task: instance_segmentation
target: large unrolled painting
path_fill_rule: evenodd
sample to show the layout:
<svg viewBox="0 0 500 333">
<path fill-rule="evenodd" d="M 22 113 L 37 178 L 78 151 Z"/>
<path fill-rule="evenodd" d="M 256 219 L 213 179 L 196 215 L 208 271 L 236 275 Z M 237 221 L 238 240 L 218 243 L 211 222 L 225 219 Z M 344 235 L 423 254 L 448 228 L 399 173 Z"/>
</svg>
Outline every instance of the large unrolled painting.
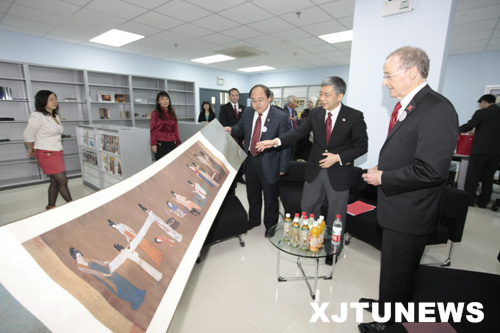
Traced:
<svg viewBox="0 0 500 333">
<path fill-rule="evenodd" d="M 111 187 L 55 209 L 0 228 L 0 265 L 5 268 L 0 274 L 0 279 L 10 300 L 36 319 L 25 325 L 38 325 L 48 330 L 58 332 L 84 332 L 101 331 L 124 332 L 166 332 L 169 324 L 195 261 L 213 221 L 238 169 L 245 157 L 243 152 L 224 131 L 218 122 L 214 121 L 162 159 L 139 173 Z"/>
</svg>

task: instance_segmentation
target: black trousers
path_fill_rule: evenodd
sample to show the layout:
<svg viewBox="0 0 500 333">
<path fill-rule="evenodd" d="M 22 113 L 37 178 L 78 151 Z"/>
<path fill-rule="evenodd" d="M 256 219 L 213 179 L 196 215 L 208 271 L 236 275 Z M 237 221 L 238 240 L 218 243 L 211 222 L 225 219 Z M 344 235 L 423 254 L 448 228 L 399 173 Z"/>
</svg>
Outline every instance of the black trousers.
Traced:
<svg viewBox="0 0 500 333">
<path fill-rule="evenodd" d="M 416 235 L 401 233 L 393 230 L 383 229 L 383 233 L 381 259 L 381 266 L 379 288 L 379 302 L 399 302 L 406 303 L 411 300 L 414 292 L 415 282 L 415 275 L 420 263 L 421 258 L 430 235 Z"/>
<path fill-rule="evenodd" d="M 264 224 L 267 230 L 277 224 L 279 216 L 279 181 L 269 184 L 265 178 L 265 170 L 263 170 L 260 156 L 254 157 L 250 153 L 247 159 L 246 158 L 245 168 L 247 196 L 249 204 L 249 226 L 257 226 L 261 224 L 262 204 L 262 194 L 264 197 Z"/>
<path fill-rule="evenodd" d="M 167 141 L 157 141 L 157 151 L 155 154 L 155 160 L 158 161 L 158 160 L 166 155 L 177 147 L 177 145 L 175 141 L 165 142 Z"/>
<path fill-rule="evenodd" d="M 476 192 L 479 181 L 481 180 L 481 192 L 477 197 L 477 203 L 480 205 L 487 205 L 490 201 L 492 194 L 494 175 L 500 164 L 500 155 L 471 155 L 469 161 L 466 178 L 464 186 L 464 190 L 471 195 L 471 199 L 470 203 L 473 204 L 476 198 Z"/>
</svg>

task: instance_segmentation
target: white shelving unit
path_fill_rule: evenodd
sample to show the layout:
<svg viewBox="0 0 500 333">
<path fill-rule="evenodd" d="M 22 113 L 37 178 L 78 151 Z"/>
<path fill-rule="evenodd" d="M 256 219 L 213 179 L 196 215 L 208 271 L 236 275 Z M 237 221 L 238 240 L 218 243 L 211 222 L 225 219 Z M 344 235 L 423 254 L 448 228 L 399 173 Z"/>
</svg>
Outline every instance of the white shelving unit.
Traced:
<svg viewBox="0 0 500 333">
<path fill-rule="evenodd" d="M 49 181 L 39 168 L 35 159 L 28 158 L 22 136 L 30 113 L 34 111 L 34 96 L 38 90 L 50 90 L 56 93 L 59 101 L 59 114 L 64 126 L 63 146 L 67 173 L 70 178 L 82 174 L 79 154 L 81 153 L 77 140 L 77 126 L 82 125 L 103 126 L 107 125 L 139 127 L 149 130 L 149 120 L 146 115 L 154 109 L 156 96 L 159 90 L 168 90 L 180 121 L 194 121 L 196 116 L 194 101 L 194 82 L 189 82 L 159 78 L 135 76 L 127 74 L 99 72 L 81 69 L 62 68 L 0 60 L 0 87 L 8 87 L 12 94 L 12 100 L 0 99 L 0 189 L 39 183 Z M 116 96 L 121 95 L 125 98 L 118 102 L 114 98 L 108 101 L 99 101 L 99 94 L 103 95 L 107 93 Z M 110 119 L 101 119 L 100 109 L 106 109 Z M 136 118 L 136 114 L 145 116 Z"/>
<path fill-rule="evenodd" d="M 150 147 L 150 142 L 149 129 L 104 124 L 95 126 L 87 125 L 81 125 L 77 127 L 77 134 L 83 183 L 97 190 L 104 188 L 117 183 L 142 170 L 153 163 Z"/>
</svg>

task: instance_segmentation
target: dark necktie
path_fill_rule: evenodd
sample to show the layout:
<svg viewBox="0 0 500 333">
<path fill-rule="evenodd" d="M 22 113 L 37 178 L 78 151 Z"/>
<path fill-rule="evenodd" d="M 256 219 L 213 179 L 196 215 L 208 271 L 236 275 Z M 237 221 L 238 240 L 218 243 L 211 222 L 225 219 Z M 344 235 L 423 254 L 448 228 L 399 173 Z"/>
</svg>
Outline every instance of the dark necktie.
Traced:
<svg viewBox="0 0 500 333">
<path fill-rule="evenodd" d="M 328 116 L 325 123 L 325 132 L 326 140 L 326 144 L 327 146 L 332 132 L 332 118 L 331 120 L 332 115 L 331 112 L 327 112 L 328 114 Z"/>
<path fill-rule="evenodd" d="M 399 102 L 398 102 L 395 107 L 391 116 L 390 121 L 388 132 L 388 135 L 396 123 L 398 118 L 398 112 L 401 107 L 401 103 Z"/>
<path fill-rule="evenodd" d="M 259 141 L 260 141 L 261 127 L 261 118 L 262 114 L 259 114 L 259 116 L 256 121 L 251 141 L 250 149 L 250 153 L 255 157 L 258 153 L 256 146 Z"/>
<path fill-rule="evenodd" d="M 236 106 L 235 104 L 234 108 L 236 119 L 238 119 L 238 111 Z"/>
</svg>

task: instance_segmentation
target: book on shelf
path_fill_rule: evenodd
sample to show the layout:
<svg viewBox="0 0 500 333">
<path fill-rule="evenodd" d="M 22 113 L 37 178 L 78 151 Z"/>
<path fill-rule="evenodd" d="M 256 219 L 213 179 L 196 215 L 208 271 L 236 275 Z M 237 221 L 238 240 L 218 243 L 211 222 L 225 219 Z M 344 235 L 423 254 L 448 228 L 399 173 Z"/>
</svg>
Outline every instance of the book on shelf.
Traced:
<svg viewBox="0 0 500 333">
<path fill-rule="evenodd" d="M 110 114 L 108 109 L 106 108 L 99 108 L 100 119 L 110 119 Z"/>
<path fill-rule="evenodd" d="M 129 119 L 130 117 L 130 111 L 121 111 L 121 118 L 124 119 Z"/>
<path fill-rule="evenodd" d="M 127 101 L 127 95 L 125 94 L 115 94 L 115 102 L 118 103 L 126 103 Z"/>
<path fill-rule="evenodd" d="M 77 100 L 77 98 L 68 97 L 63 101 L 68 102 L 76 102 Z"/>
<path fill-rule="evenodd" d="M 3 100 L 13 100 L 12 96 L 12 92 L 11 88 L 2 86 L 0 86 L 0 99 Z"/>
</svg>

